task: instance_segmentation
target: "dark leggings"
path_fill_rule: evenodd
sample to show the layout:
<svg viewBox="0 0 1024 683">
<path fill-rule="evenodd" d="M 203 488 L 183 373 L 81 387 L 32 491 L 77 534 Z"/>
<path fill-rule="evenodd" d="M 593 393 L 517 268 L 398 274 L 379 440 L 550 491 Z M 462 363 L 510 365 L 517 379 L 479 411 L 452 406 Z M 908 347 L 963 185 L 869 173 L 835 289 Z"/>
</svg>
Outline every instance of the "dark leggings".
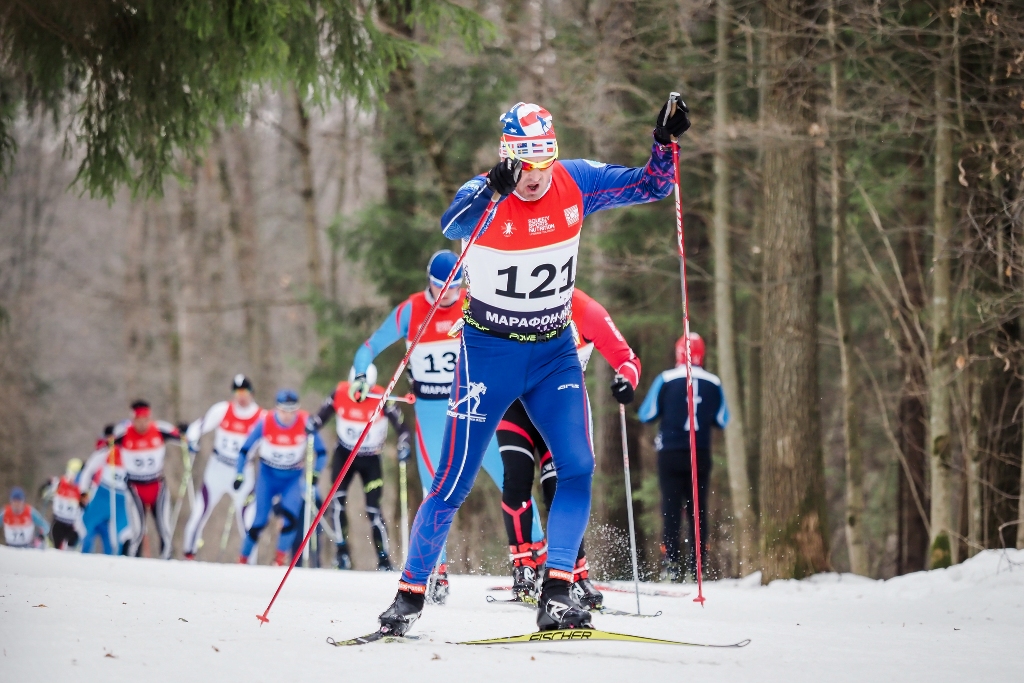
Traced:
<svg viewBox="0 0 1024 683">
<path fill-rule="evenodd" d="M 339 546 L 347 546 L 347 491 L 354 477 L 358 473 L 362 481 L 367 514 L 370 521 L 374 544 L 379 557 L 387 557 L 389 552 L 387 532 L 380 505 L 383 489 L 382 465 L 381 456 L 377 455 L 361 455 L 356 457 L 338 489 L 332 504 L 332 519 L 337 536 Z M 337 477 L 351 452 L 339 443 L 335 451 L 332 466 L 333 477 Z"/>
<path fill-rule="evenodd" d="M 68 549 L 74 548 L 78 544 L 79 536 L 74 527 L 74 525 L 60 520 L 55 519 L 51 527 L 51 538 L 55 548 L 62 549 L 64 543 L 66 542 Z"/>
<path fill-rule="evenodd" d="M 658 453 L 658 469 L 662 500 L 663 532 L 663 546 L 666 558 L 669 562 L 676 563 L 680 561 L 680 537 L 683 505 L 685 505 L 688 525 L 686 556 L 686 569 L 695 575 L 696 569 L 696 556 L 692 540 L 695 536 L 693 508 L 691 456 L 689 450 L 666 450 Z M 699 498 L 702 557 L 706 557 L 707 522 L 707 496 L 711 467 L 710 450 L 698 449 L 698 492 Z"/>
<path fill-rule="evenodd" d="M 532 505 L 531 498 L 536 467 L 535 463 L 539 462 L 542 490 L 546 506 L 550 508 L 557 485 L 556 472 L 552 456 L 539 432 L 530 419 L 522 403 L 518 399 L 507 410 L 498 426 L 496 434 L 504 470 L 502 498 L 503 517 L 510 546 L 532 542 Z M 585 557 L 584 547 L 581 541 L 578 559 Z"/>
</svg>

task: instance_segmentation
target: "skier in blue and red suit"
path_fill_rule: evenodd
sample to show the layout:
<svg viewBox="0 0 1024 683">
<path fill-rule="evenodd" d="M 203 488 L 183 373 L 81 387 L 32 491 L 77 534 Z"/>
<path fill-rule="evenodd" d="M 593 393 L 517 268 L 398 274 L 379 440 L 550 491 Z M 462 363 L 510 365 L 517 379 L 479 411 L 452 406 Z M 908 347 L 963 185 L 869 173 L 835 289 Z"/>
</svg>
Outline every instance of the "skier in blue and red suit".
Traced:
<svg viewBox="0 0 1024 683">
<path fill-rule="evenodd" d="M 403 635 L 421 614 L 427 581 L 445 542 L 454 515 L 470 491 L 485 451 L 505 411 L 519 398 L 552 453 L 559 483 L 549 512 L 547 566 L 538 607 L 537 624 L 541 630 L 590 627 L 591 617 L 569 595 L 577 553 L 589 518 L 594 457 L 590 439 L 583 373 L 572 334 L 568 334 L 582 220 L 594 211 L 655 201 L 670 195 L 674 175 L 670 142 L 690 127 L 685 104 L 669 117 L 659 114 L 651 158 L 643 168 L 629 168 L 582 160 L 558 161 L 558 146 L 550 113 L 536 104 L 519 103 L 500 118 L 503 128 L 498 165 L 463 185 L 440 221 L 447 238 L 467 240 L 497 192 L 501 201 L 490 223 L 465 258 L 470 285 L 463 313 L 464 326 L 447 413 L 447 421 L 440 461 L 429 493 L 418 510 L 412 530 L 408 559 L 394 603 L 379 617 L 382 632 Z"/>
</svg>

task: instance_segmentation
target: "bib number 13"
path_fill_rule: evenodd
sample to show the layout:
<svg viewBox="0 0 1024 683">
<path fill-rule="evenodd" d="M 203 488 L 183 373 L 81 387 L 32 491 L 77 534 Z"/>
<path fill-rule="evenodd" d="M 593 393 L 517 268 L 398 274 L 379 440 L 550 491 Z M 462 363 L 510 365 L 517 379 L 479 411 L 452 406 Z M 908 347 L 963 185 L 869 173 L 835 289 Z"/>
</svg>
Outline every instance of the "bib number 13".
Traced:
<svg viewBox="0 0 1024 683">
<path fill-rule="evenodd" d="M 530 272 L 531 284 L 538 281 L 535 287 L 528 292 L 517 291 L 518 277 L 518 266 L 511 266 L 505 269 L 497 271 L 497 275 L 506 277 L 505 289 L 496 289 L 495 293 L 500 296 L 517 299 L 537 299 L 549 297 L 572 290 L 574 283 L 574 262 L 575 256 L 571 256 L 559 269 L 553 264 L 544 263 L 537 266 Z M 559 272 L 565 273 L 565 283 L 556 289 L 554 281 Z"/>
</svg>

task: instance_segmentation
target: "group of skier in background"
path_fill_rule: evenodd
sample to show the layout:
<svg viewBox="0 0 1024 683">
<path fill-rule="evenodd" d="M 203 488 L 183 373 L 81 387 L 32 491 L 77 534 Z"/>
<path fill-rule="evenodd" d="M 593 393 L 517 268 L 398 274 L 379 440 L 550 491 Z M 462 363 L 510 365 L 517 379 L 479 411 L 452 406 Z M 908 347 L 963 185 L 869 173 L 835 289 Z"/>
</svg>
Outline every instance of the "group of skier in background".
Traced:
<svg viewBox="0 0 1024 683">
<path fill-rule="evenodd" d="M 98 539 L 106 554 L 142 555 L 149 514 L 153 517 L 163 559 L 172 556 L 172 539 L 185 497 L 191 502 L 181 550 L 186 561 L 197 558 L 207 521 L 223 496 L 229 496 L 231 508 L 221 540 L 222 552 L 233 524 L 242 538 L 239 563 L 254 563 L 258 539 L 274 513 L 280 529 L 274 563 L 287 564 L 310 526 L 310 516 L 321 504 L 318 481 L 328 456 L 319 431 L 333 417 L 337 429 L 331 480 L 337 479 L 373 415 L 373 422 L 313 539 L 324 533 L 333 539 L 337 569 L 352 569 L 346 511 L 348 489 L 356 473 L 360 476 L 380 571 L 394 568 L 381 502 L 384 485 L 382 459 L 389 423 L 397 435 L 397 457 L 404 464 L 415 453 L 424 499 L 414 522 L 396 600 L 380 618 L 383 629 L 402 636 L 419 616 L 425 602 L 444 603 L 449 589 L 445 544 L 451 521 L 482 466 L 500 490 L 515 599 L 537 603 L 540 629 L 586 627 L 604 599 L 591 581 L 582 536 L 588 522 L 593 468 L 592 419 L 582 375 L 595 348 L 615 370 L 610 393 L 622 405 L 633 402 L 642 365 L 602 305 L 575 286 L 580 226 L 585 216 L 599 210 L 659 200 L 671 192 L 673 168 L 668 144 L 690 127 L 685 106 L 659 114 L 650 161 L 638 169 L 577 160 L 559 161 L 551 114 L 538 105 L 519 103 L 503 116 L 499 164 L 464 185 L 441 220 L 445 236 L 464 241 L 468 289 L 456 253 L 438 250 L 427 263 L 427 286 L 398 305 L 356 352 L 351 370 L 314 414 L 300 409 L 298 392 L 280 388 L 273 409 L 261 408 L 254 399 L 252 382 L 240 373 L 231 380 L 232 398 L 214 404 L 197 421 L 176 426 L 153 418 L 148 402 L 134 401 L 131 418 L 107 427 L 86 462 L 74 457 L 39 493 L 53 508 L 51 525 L 15 489 L 2 517 L 7 545 L 37 548 L 47 537 L 54 547 L 92 552 Z M 676 345 L 676 367 L 658 375 L 639 410 L 641 422 L 662 421 L 656 441 L 663 519 L 663 578 L 678 581 L 695 572 L 695 544 L 688 542 L 686 558 L 680 555 L 682 509 L 686 508 L 691 540 L 694 536 L 685 334 Z M 711 427 L 724 428 L 729 416 L 719 378 L 703 369 L 704 342 L 690 333 L 700 518 L 703 529 L 711 461 Z M 385 392 L 372 361 L 386 348 L 401 340 L 409 349 L 426 322 L 408 362 L 412 394 L 390 399 L 380 413 L 372 410 Z M 182 448 L 186 472 L 174 502 L 165 474 L 168 444 Z M 192 466 L 205 434 L 214 436 L 200 491 L 193 491 Z M 532 494 L 537 470 L 548 516 L 547 539 Z M 416 419 L 411 430 L 396 403 L 399 399 L 412 403 Z"/>
</svg>

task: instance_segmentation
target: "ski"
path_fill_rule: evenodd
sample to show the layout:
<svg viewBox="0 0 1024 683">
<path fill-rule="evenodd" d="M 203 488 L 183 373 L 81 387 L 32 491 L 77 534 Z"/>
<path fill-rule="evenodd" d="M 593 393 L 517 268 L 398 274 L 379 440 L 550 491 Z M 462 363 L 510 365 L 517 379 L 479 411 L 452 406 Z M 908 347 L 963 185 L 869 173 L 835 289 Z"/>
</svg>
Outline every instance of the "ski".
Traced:
<svg viewBox="0 0 1024 683">
<path fill-rule="evenodd" d="M 623 616 L 649 618 L 659 616 L 663 613 L 660 610 L 653 614 L 639 614 L 602 606 L 601 608 L 589 610 L 592 612 L 607 616 Z M 520 599 L 516 598 L 508 599 L 501 599 L 488 595 L 485 600 L 490 604 L 509 605 L 517 605 L 533 609 L 538 605 L 535 599 Z"/>
<path fill-rule="evenodd" d="M 419 639 L 419 636 L 399 636 L 393 635 L 387 631 L 379 630 L 372 633 L 359 637 L 341 641 L 336 640 L 331 637 L 326 638 L 326 642 L 331 645 L 336 647 L 368 644 L 373 642 L 394 643 L 401 643 L 414 641 Z"/>
<path fill-rule="evenodd" d="M 690 592 L 682 591 L 674 591 L 658 589 L 640 588 L 640 594 L 655 597 L 661 597 L 682 598 L 690 595 Z M 634 595 L 635 589 L 626 589 L 603 583 L 594 583 L 595 588 L 602 592 L 620 593 Z M 503 585 L 499 586 L 492 586 L 487 590 L 496 591 L 511 591 L 511 585 Z"/>
<path fill-rule="evenodd" d="M 494 645 L 518 643 L 567 641 L 616 641 L 684 646 L 714 648 L 739 648 L 744 647 L 750 643 L 751 639 L 746 639 L 730 644 L 709 644 L 669 640 L 604 631 L 593 629 L 567 629 L 561 630 L 543 631 L 514 636 L 459 642 L 454 644 L 463 645 Z"/>
</svg>

